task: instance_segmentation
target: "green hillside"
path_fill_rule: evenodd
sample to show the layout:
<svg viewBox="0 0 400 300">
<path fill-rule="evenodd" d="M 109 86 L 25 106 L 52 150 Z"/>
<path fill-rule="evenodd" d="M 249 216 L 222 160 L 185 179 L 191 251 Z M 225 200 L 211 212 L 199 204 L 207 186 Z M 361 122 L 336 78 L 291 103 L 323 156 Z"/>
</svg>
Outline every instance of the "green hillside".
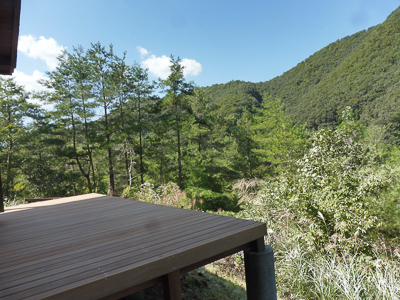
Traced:
<svg viewBox="0 0 400 300">
<path fill-rule="evenodd" d="M 236 81 L 204 88 L 206 92 L 216 101 L 224 103 L 231 103 L 234 98 L 238 99 L 238 108 L 246 104 L 258 102 L 263 93 L 267 93 L 272 96 L 281 98 L 287 111 L 296 123 L 307 123 L 308 127 L 316 129 L 338 124 L 338 118 L 342 110 L 347 106 L 351 106 L 364 125 L 373 123 L 384 124 L 395 122 L 399 119 L 400 71 L 400 7 L 390 15 L 385 22 L 337 41 L 325 47 L 282 75 L 266 82 L 260 83 L 252 83 Z"/>
</svg>

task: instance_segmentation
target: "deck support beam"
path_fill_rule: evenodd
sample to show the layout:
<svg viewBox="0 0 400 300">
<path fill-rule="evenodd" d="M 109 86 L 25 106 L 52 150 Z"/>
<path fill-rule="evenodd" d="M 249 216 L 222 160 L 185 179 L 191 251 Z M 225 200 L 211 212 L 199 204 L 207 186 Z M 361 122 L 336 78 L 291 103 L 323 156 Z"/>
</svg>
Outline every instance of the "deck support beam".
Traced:
<svg viewBox="0 0 400 300">
<path fill-rule="evenodd" d="M 182 300 L 182 294 L 180 276 L 180 272 L 181 271 L 177 270 L 172 272 L 165 275 L 163 279 L 164 297 L 165 300 Z"/>
<path fill-rule="evenodd" d="M 275 274 L 274 262 L 273 247 L 264 245 L 264 238 L 256 240 L 252 243 L 252 247 L 244 252 L 247 295 L 248 300 L 276 300 L 277 296 Z"/>
</svg>

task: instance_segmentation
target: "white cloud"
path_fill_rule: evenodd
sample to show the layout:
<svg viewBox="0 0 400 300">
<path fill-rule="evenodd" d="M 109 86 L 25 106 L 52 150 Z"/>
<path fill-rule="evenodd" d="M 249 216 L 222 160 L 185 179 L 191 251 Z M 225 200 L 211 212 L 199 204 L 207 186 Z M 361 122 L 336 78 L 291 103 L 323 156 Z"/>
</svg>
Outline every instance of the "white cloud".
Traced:
<svg viewBox="0 0 400 300">
<path fill-rule="evenodd" d="M 150 55 L 148 50 L 139 46 L 136 48 L 140 54 L 142 59 L 141 66 L 144 68 L 149 70 L 149 73 L 156 77 L 163 79 L 167 79 L 170 74 L 170 67 L 171 65 L 170 58 L 165 55 L 158 57 L 155 55 Z M 195 76 L 199 75 L 202 71 L 202 65 L 194 59 L 183 58 L 181 61 L 181 65 L 184 67 L 183 72 L 184 77 L 192 75 Z"/>
<path fill-rule="evenodd" d="M 140 54 L 142 59 L 143 59 L 149 55 L 149 53 L 145 48 L 138 46 L 136 48 Z"/>
<path fill-rule="evenodd" d="M 195 76 L 199 75 L 202 71 L 202 65 L 198 62 L 193 59 L 182 58 L 181 65 L 184 66 L 183 73 L 185 77 L 191 75 Z"/>
<path fill-rule="evenodd" d="M 31 35 L 24 35 L 19 37 L 18 46 L 18 50 L 25 54 L 29 57 L 36 59 L 40 59 L 45 61 L 47 66 L 49 70 L 54 70 L 58 64 L 57 57 L 65 47 L 61 45 L 59 45 L 57 41 L 52 38 L 47 39 L 41 35 L 38 40 L 37 38 Z"/>
<path fill-rule="evenodd" d="M 24 86 L 26 91 L 29 92 L 52 91 L 49 89 L 43 86 L 37 82 L 39 79 L 49 79 L 43 73 L 37 70 L 36 70 L 31 74 L 33 75 L 28 75 L 18 70 L 15 70 L 12 76 L 14 77 L 17 84 Z M 45 109 L 50 110 L 54 108 L 53 104 L 44 104 L 40 101 L 39 100 L 31 98 L 27 100 L 32 103 L 41 105 L 41 108 Z"/>
<path fill-rule="evenodd" d="M 13 76 L 18 84 L 21 85 L 25 86 L 25 90 L 30 92 L 39 91 L 49 91 L 49 89 L 48 89 L 37 82 L 40 79 L 47 79 L 47 77 L 41 72 L 37 70 L 34 71 L 32 75 L 28 75 L 20 71 L 16 70 L 15 70 L 13 74 Z"/>
<path fill-rule="evenodd" d="M 167 79 L 170 73 L 170 58 L 164 55 L 160 57 L 156 57 L 155 55 L 151 55 L 150 57 L 145 60 L 141 62 L 141 66 L 146 69 L 148 69 L 151 74 L 162 79 Z"/>
</svg>

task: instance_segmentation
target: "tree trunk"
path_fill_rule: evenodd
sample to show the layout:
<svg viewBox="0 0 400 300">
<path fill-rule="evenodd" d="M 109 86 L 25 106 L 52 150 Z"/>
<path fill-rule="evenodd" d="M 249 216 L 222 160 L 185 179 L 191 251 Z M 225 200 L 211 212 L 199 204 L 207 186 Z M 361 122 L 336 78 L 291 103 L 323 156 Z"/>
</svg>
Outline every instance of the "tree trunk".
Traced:
<svg viewBox="0 0 400 300">
<path fill-rule="evenodd" d="M 130 174 L 128 158 L 126 143 L 126 139 L 125 137 L 123 144 L 124 150 L 125 166 L 127 178 L 127 182 L 130 190 Z M 121 132 L 124 133 L 124 121 L 123 106 L 122 97 L 120 93 L 120 104 L 119 102 L 120 107 L 120 111 L 121 127 Z"/>
<path fill-rule="evenodd" d="M 139 120 L 139 148 L 140 164 L 140 168 L 141 184 L 145 183 L 144 182 L 143 175 L 144 171 L 143 166 L 143 155 L 142 138 L 142 134 L 141 117 L 140 96 L 139 94 L 138 101 L 138 110 L 139 116 L 138 114 Z"/>
<path fill-rule="evenodd" d="M 109 195 L 112 196 L 114 195 L 115 186 L 113 168 L 112 157 L 111 138 L 111 133 L 109 133 L 108 120 L 107 108 L 107 104 L 105 103 L 104 102 L 105 118 L 105 126 L 107 143 L 108 147 L 107 149 L 108 153 L 109 173 Z"/>
<path fill-rule="evenodd" d="M 89 167 L 88 173 L 85 173 L 78 157 L 77 156 L 75 157 L 80 171 L 82 175 L 86 178 L 90 194 L 91 192 L 92 194 L 92 187 L 90 177 L 90 169 Z"/>
<path fill-rule="evenodd" d="M 128 159 L 128 155 L 127 151 L 128 151 L 126 146 L 126 142 L 124 139 L 124 151 L 125 165 L 126 171 L 128 178 L 128 186 L 130 186 L 130 172 Z"/>
<path fill-rule="evenodd" d="M 86 114 L 86 108 L 85 99 L 82 95 L 82 100 L 84 116 L 85 130 L 85 139 L 87 150 L 89 161 L 89 166 L 87 174 L 88 174 L 89 178 L 88 177 L 88 182 L 90 182 L 90 169 L 92 169 L 93 189 L 96 193 L 97 192 L 96 187 L 95 173 L 93 163 L 92 155 L 92 151 L 90 148 L 88 140 L 89 135 L 88 130 L 88 126 Z"/>
<path fill-rule="evenodd" d="M 248 160 L 249 172 L 250 178 L 252 178 L 253 177 L 252 172 L 251 157 L 251 151 L 249 142 L 248 140 L 247 151 Z"/>
<path fill-rule="evenodd" d="M 76 133 L 75 122 L 74 117 L 72 112 L 71 117 L 73 129 L 73 147 L 76 155 L 75 156 L 79 169 L 82 175 L 86 178 L 88 185 L 88 186 L 90 193 L 92 193 L 92 189 L 90 177 L 90 171 L 87 173 L 84 171 L 78 156 L 77 157 L 76 140 Z M 76 193 L 75 190 L 75 180 L 74 183 L 74 194 Z"/>
<path fill-rule="evenodd" d="M 92 149 L 91 151 L 89 145 L 87 145 L 87 147 L 89 155 L 89 160 L 90 164 L 88 173 L 90 173 L 90 168 L 92 169 L 92 173 L 93 183 L 94 192 L 97 192 L 96 181 L 95 175 L 95 171 L 92 157 Z"/>
<path fill-rule="evenodd" d="M 178 163 L 179 181 L 179 186 L 182 190 L 182 165 L 181 160 L 182 162 L 181 153 L 181 146 L 180 135 L 180 131 L 178 128 L 177 132 L 178 146 Z"/>
<path fill-rule="evenodd" d="M 77 181 L 73 180 L 73 189 L 74 197 L 76 194 L 76 182 Z M 74 165 L 72 165 L 72 172 L 75 172 L 74 167 Z"/>
<path fill-rule="evenodd" d="M 108 149 L 109 171 L 109 195 L 112 196 L 114 195 L 115 184 L 114 179 L 113 167 L 112 160 L 112 150 L 110 146 Z M 107 139 L 108 143 L 110 141 L 109 136 Z"/>
<path fill-rule="evenodd" d="M 6 186 L 5 184 L 6 189 L 5 193 L 7 197 L 9 197 L 9 193 L 11 177 L 11 170 L 12 156 L 13 142 L 11 139 L 9 142 L 8 155 L 7 160 L 6 177 Z"/>
<path fill-rule="evenodd" d="M 144 176 L 143 178 L 144 174 L 143 175 L 144 171 L 143 164 L 142 145 L 142 133 L 141 130 L 139 135 L 140 139 L 140 146 L 139 150 L 140 160 L 140 170 L 141 180 L 141 184 L 145 183 L 144 182 Z"/>
<path fill-rule="evenodd" d="M 164 184 L 163 175 L 163 157 L 161 152 L 160 155 L 160 175 L 159 182 L 160 186 L 162 184 Z"/>
<path fill-rule="evenodd" d="M 1 167 L 0 170 L 0 212 L 4 212 L 4 203 L 3 188 L 1 177 Z"/>
</svg>

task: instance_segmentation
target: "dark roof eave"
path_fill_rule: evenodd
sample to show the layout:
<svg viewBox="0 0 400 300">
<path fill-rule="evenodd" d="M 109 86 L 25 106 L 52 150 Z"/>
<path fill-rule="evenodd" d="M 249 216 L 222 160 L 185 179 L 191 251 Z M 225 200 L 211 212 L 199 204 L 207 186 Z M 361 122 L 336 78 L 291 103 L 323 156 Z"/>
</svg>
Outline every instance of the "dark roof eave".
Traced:
<svg viewBox="0 0 400 300">
<path fill-rule="evenodd" d="M 12 29 L 11 35 L 11 39 L 6 40 L 6 37 L 4 40 L 0 40 L 0 43 L 6 43 L 11 45 L 7 55 L 0 55 L 0 74 L 5 75 L 12 75 L 16 67 L 17 59 L 18 36 L 19 36 L 20 15 L 21 5 L 21 0 L 13 0 L 13 4 L 12 15 L 10 19 L 12 20 L 10 25 Z"/>
</svg>

